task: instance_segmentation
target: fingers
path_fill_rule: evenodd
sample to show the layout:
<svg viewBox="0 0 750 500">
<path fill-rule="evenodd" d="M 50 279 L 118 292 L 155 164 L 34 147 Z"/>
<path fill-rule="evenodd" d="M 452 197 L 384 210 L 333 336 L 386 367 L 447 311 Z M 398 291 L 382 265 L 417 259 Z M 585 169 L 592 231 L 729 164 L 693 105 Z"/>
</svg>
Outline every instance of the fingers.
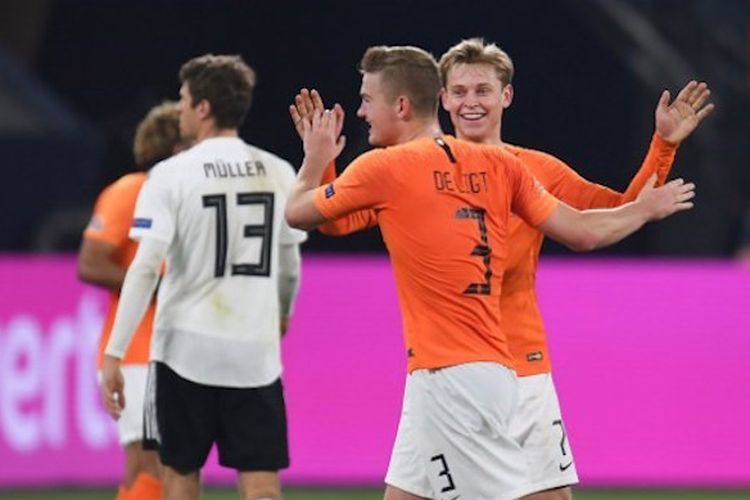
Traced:
<svg viewBox="0 0 750 500">
<path fill-rule="evenodd" d="M 293 104 L 289 106 L 289 108 L 290 116 L 296 127 L 297 124 L 302 118 L 297 109 L 296 105 Z"/>
<path fill-rule="evenodd" d="M 126 405 L 125 396 L 122 387 L 114 392 L 114 401 L 117 406 L 118 410 L 118 414 L 122 412 Z"/>
<path fill-rule="evenodd" d="M 668 90 L 664 90 L 661 95 L 659 99 L 657 107 L 661 108 L 665 108 L 668 107 L 670 99 L 670 93 Z"/>
<path fill-rule="evenodd" d="M 294 99 L 297 105 L 301 116 L 306 118 L 311 117 L 315 109 L 310 93 L 307 88 L 303 88 L 298 95 L 298 99 Z"/>
<path fill-rule="evenodd" d="M 656 185 L 658 181 L 658 177 L 656 173 L 652 173 L 649 177 L 646 184 L 648 186 L 652 186 L 652 187 L 656 186 Z"/>
<path fill-rule="evenodd" d="M 310 104 L 314 110 L 315 109 L 320 110 L 325 109 L 322 98 L 317 90 L 313 89 L 310 94 L 310 98 L 311 100 Z"/>
<path fill-rule="evenodd" d="M 682 186 L 685 182 L 682 178 L 678 178 L 670 181 L 666 183 L 666 186 L 673 187 L 677 187 Z M 655 175 L 657 174 L 652 174 Z"/>
<path fill-rule="evenodd" d="M 699 122 L 709 115 L 713 111 L 715 107 L 713 103 L 706 104 L 711 95 L 711 92 L 706 82 L 701 82 L 691 81 L 681 91 L 675 101 L 682 101 L 689 105 L 695 113 L 696 117 Z"/>
<path fill-rule="evenodd" d="M 690 97 L 694 91 L 698 84 L 695 80 L 691 80 L 686 86 L 682 88 L 675 99 L 675 101 L 681 101 L 688 102 Z"/>
<path fill-rule="evenodd" d="M 121 390 L 115 390 L 107 388 L 103 386 L 102 389 L 102 401 L 107 412 L 111 416 L 115 419 L 119 419 L 121 413 L 124 406 L 124 396 Z"/>
<path fill-rule="evenodd" d="M 691 182 L 686 183 L 683 179 L 679 178 L 669 182 L 667 185 L 672 192 L 674 197 L 674 204 L 679 205 L 686 204 L 695 197 L 695 184 Z M 690 203 L 690 208 L 692 208 L 692 203 Z"/>
<path fill-rule="evenodd" d="M 713 112 L 715 105 L 712 103 L 710 103 L 698 111 L 696 115 L 698 120 L 699 121 L 703 121 L 702 120 Z"/>
<path fill-rule="evenodd" d="M 298 111 L 296 105 L 289 105 L 290 116 L 296 129 L 298 134 L 303 138 L 304 131 L 303 124 L 303 120 Z"/>
<path fill-rule="evenodd" d="M 694 207 L 694 203 L 690 202 L 686 202 L 682 203 L 678 203 L 673 206 L 674 210 L 673 213 L 688 210 L 693 208 Z"/>
<path fill-rule="evenodd" d="M 689 103 L 695 111 L 700 110 L 710 96 L 711 92 L 708 88 L 708 86 L 705 82 L 701 82 L 696 88 L 695 92 L 691 96 Z"/>
</svg>

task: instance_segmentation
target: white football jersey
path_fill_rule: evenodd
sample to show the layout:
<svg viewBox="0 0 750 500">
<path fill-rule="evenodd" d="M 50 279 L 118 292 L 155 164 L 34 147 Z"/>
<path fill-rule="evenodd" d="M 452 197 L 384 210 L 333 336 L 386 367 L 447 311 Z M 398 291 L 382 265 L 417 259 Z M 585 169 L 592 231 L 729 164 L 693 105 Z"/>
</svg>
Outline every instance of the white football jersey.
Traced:
<svg viewBox="0 0 750 500">
<path fill-rule="evenodd" d="M 230 387 L 256 387 L 272 383 L 281 373 L 278 277 L 279 245 L 297 245 L 306 239 L 306 233 L 290 228 L 282 215 L 296 173 L 289 163 L 236 137 L 219 137 L 204 140 L 193 147 L 153 167 L 139 195 L 130 236 L 135 239 L 152 238 L 167 243 L 166 272 L 160 284 L 151 347 L 151 359 L 163 362 L 184 378 L 201 384 Z"/>
</svg>

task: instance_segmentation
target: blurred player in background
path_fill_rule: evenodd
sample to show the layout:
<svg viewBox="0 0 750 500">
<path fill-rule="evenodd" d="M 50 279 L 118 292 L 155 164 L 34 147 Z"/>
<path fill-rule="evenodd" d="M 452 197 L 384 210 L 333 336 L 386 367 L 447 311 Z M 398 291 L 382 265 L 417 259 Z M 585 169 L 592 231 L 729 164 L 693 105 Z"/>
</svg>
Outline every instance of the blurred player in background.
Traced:
<svg viewBox="0 0 750 500">
<path fill-rule="evenodd" d="M 310 229 L 353 214 L 371 213 L 379 224 L 393 264 L 403 319 L 408 369 L 403 410 L 386 479 L 386 500 L 431 498 L 512 499 L 534 492 L 525 457 L 519 443 L 510 436 L 509 420 L 516 406 L 517 390 L 511 353 L 500 325 L 499 297 L 508 244 L 507 235 L 512 211 L 534 227 L 574 249 L 588 250 L 617 242 L 646 223 L 692 207 L 693 186 L 677 179 L 661 188 L 652 188 L 657 176 L 652 176 L 634 202 L 616 209 L 580 212 L 556 200 L 537 183 L 515 156 L 501 148 L 462 141 L 443 135 L 436 115 L 441 84 L 437 63 L 429 53 L 414 47 L 370 47 L 361 61 L 361 104 L 357 114 L 370 124 L 369 143 L 388 147 L 362 154 L 335 181 L 320 187 L 325 169 L 342 151 L 346 141 L 340 135 L 344 113 L 337 104 L 332 111 L 314 110 L 310 119 L 300 116 L 293 105 L 289 110 L 303 137 L 305 156 L 285 211 L 291 226 Z"/>
<path fill-rule="evenodd" d="M 101 368 L 105 347 L 109 339 L 125 274 L 136 252 L 137 245 L 128 235 L 132 222 L 137 196 L 146 178 L 146 170 L 184 148 L 179 129 L 179 116 L 175 102 L 165 102 L 150 110 L 137 127 L 133 148 L 135 162 L 141 171 L 125 175 L 103 190 L 96 203 L 91 220 L 84 233 L 78 257 L 78 273 L 81 281 L 110 289 L 110 300 L 100 340 L 97 364 Z M 161 488 L 158 455 L 153 451 L 144 450 L 142 446 L 143 430 L 143 402 L 145 393 L 150 343 L 155 304 L 152 300 L 128 350 L 123 357 L 123 372 L 127 389 L 126 398 L 130 403 L 117 422 L 118 435 L 125 452 L 125 474 L 116 499 L 137 499 L 148 500 L 161 498 Z"/>
<path fill-rule="evenodd" d="M 130 235 L 141 242 L 125 279 L 112 336 L 106 348 L 103 366 L 103 401 L 114 418 L 126 407 L 120 363 L 158 279 L 160 263 L 166 258 L 166 271 L 159 287 L 146 400 L 145 437 L 157 443 L 164 470 L 164 491 L 166 500 L 187 500 L 200 498 L 200 473 L 213 444 L 217 444 L 220 464 L 238 470 L 238 488 L 243 499 L 281 499 L 278 471 L 288 466 L 287 424 L 281 376 L 280 342 L 296 293 L 300 268 L 299 245 L 307 235 L 289 228 L 282 217 L 287 195 L 294 181 L 294 171 L 289 163 L 240 139 L 237 132 L 249 109 L 256 79 L 254 71 L 238 56 L 205 55 L 186 62 L 180 70 L 180 130 L 183 137 L 196 140 L 194 147 L 153 167 L 139 196 Z"/>
</svg>

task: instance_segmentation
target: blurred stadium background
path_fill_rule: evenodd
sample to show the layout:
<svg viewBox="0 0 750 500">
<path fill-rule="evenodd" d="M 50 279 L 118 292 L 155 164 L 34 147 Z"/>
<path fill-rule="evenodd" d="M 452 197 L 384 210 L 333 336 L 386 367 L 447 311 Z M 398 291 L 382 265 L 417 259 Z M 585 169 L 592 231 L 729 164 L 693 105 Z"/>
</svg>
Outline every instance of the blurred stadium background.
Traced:
<svg viewBox="0 0 750 500">
<path fill-rule="evenodd" d="M 623 190 L 644 155 L 653 130 L 653 110 L 661 89 L 678 90 L 691 78 L 709 81 L 717 110 L 679 150 L 674 171 L 699 185 L 696 209 L 647 228 L 622 243 L 592 256 L 571 258 L 563 248 L 547 243 L 544 253 L 555 256 L 542 270 L 540 296 L 550 331 L 556 374 L 581 477 L 581 499 L 750 498 L 750 377 L 746 362 L 750 338 L 750 213 L 750 0 L 678 0 L 378 1 L 128 0 L 1 0 L 0 5 L 0 156 L 3 160 L 0 229 L 0 498 L 110 498 L 111 488 L 122 466 L 111 427 L 96 404 L 93 351 L 103 307 L 100 293 L 76 283 L 73 256 L 99 190 L 132 168 L 130 148 L 135 124 L 154 103 L 177 96 L 177 69 L 188 58 L 207 52 L 241 54 L 259 73 L 259 86 L 242 137 L 299 164 L 301 149 L 285 109 L 300 86 L 316 86 L 329 101 L 339 100 L 348 114 L 346 159 L 367 149 L 365 128 L 355 117 L 360 79 L 355 67 L 365 47 L 376 44 L 416 44 L 438 55 L 461 38 L 481 35 L 505 48 L 516 62 L 515 98 L 502 126 L 505 140 L 552 152 L 590 179 Z M 340 239 L 312 235 L 306 246 L 305 281 L 286 354 L 293 464 L 287 476 L 290 499 L 380 498 L 377 490 L 301 491 L 302 487 L 379 488 L 396 422 L 403 374 L 398 313 L 378 231 Z M 211 468 L 208 482 L 226 486 L 232 478 Z M 234 497 L 215 489 L 206 498 Z"/>
</svg>

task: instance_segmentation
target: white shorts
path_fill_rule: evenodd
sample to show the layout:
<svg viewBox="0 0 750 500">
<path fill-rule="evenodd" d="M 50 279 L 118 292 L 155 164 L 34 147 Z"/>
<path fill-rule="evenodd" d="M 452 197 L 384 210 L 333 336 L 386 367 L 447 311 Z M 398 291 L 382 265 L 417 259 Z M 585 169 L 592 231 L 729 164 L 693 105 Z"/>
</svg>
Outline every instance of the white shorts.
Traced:
<svg viewBox="0 0 750 500">
<path fill-rule="evenodd" d="M 143 416 L 145 395 L 147 380 L 148 368 L 148 364 L 129 364 L 121 366 L 124 379 L 124 393 L 126 405 L 116 423 L 120 443 L 124 446 L 141 440 L 143 436 Z M 101 376 L 99 378 L 101 382 Z"/>
<path fill-rule="evenodd" d="M 568 441 L 554 384 L 550 373 L 519 377 L 518 407 L 510 422 L 510 434 L 521 446 L 526 457 L 535 491 L 540 491 L 567 486 L 578 483 L 578 478 L 571 449 Z"/>
<path fill-rule="evenodd" d="M 416 370 L 407 377 L 402 414 L 386 478 L 387 484 L 418 496 L 441 500 L 465 499 L 480 500 L 511 500 L 533 492 L 524 454 L 517 442 L 510 437 L 508 430 L 509 420 L 517 403 L 517 378 L 512 371 L 496 363 L 476 362 L 435 370 Z"/>
</svg>

